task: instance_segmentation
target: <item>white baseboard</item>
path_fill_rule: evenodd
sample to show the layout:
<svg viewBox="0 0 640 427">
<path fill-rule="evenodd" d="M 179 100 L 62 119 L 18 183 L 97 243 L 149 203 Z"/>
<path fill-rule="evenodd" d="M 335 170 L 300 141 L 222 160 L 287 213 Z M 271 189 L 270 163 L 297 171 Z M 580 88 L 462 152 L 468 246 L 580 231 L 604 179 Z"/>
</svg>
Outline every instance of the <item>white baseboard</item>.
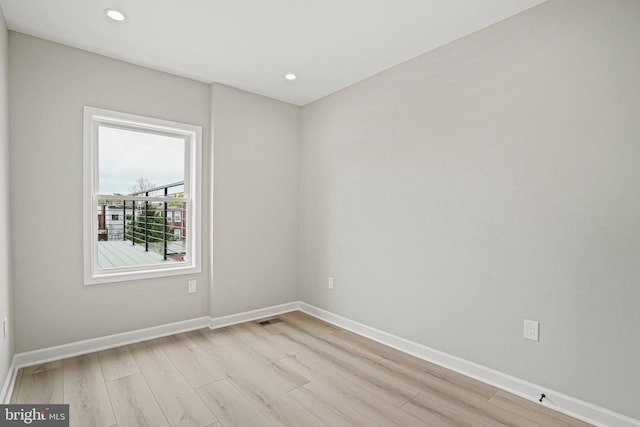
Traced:
<svg viewBox="0 0 640 427">
<path fill-rule="evenodd" d="M 205 327 L 213 329 L 268 317 L 300 309 L 298 301 L 289 303 L 250 311 L 216 318 L 206 316 L 168 324 L 91 339 L 20 353 L 14 355 L 2 389 L 0 393 L 0 404 L 8 402 L 14 388 L 17 371 L 21 368 L 117 347 L 147 340 L 189 331 Z"/>
<path fill-rule="evenodd" d="M 25 367 L 147 340 L 206 327 L 214 329 L 269 317 L 288 312 L 299 310 L 317 318 L 417 357 L 447 368 L 537 403 L 540 393 L 545 393 L 546 397 L 542 405 L 598 426 L 621 427 L 640 427 L 640 421 L 572 397 L 469 361 L 428 347 L 371 327 L 300 301 L 289 303 L 221 317 L 203 317 L 117 334 L 21 353 L 15 354 L 0 393 L 0 403 L 8 403 L 13 389 L 18 369 Z"/>
<path fill-rule="evenodd" d="M 165 336 L 197 329 L 209 326 L 209 317 L 196 318 L 148 328 L 100 337 L 75 342 L 37 350 L 15 354 L 14 359 L 16 369 L 66 358 L 94 352 Z"/>
<path fill-rule="evenodd" d="M 10 398 L 12 394 L 15 383 L 17 373 L 17 369 L 15 367 L 15 358 L 13 358 L 8 370 L 2 389 L 0 391 L 0 404 L 9 404 Z"/>
<path fill-rule="evenodd" d="M 269 317 L 288 312 L 299 310 L 300 306 L 300 302 L 292 302 L 284 304 L 250 311 L 241 313 L 218 317 L 210 317 L 210 328 L 215 329 L 245 322 L 252 321 Z"/>
<path fill-rule="evenodd" d="M 546 395 L 544 401 L 540 404 L 573 417 L 598 426 L 609 427 L 640 427 L 640 421 L 632 418 L 532 383 L 449 354 L 428 347 L 402 338 L 335 314 L 306 303 L 300 301 L 299 309 L 307 314 L 391 347 L 491 385 L 537 403 L 541 392 Z"/>
<path fill-rule="evenodd" d="M 15 368 L 19 368 L 103 350 L 156 338 L 206 327 L 213 329 L 271 316 L 300 309 L 298 301 L 289 303 L 216 318 L 206 316 L 148 328 L 95 338 L 27 352 L 19 353 L 14 356 Z"/>
</svg>

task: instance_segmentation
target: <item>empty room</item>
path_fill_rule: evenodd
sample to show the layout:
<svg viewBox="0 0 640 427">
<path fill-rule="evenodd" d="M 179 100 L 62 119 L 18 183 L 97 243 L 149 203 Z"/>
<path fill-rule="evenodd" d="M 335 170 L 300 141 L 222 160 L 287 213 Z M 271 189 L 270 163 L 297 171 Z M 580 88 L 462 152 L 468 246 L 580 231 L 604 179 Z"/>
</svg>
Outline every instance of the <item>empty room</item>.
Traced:
<svg viewBox="0 0 640 427">
<path fill-rule="evenodd" d="M 345 0 L 306 1 L 210 0 L 0 0 L 0 426 L 151 427 L 310 426 L 640 426 L 640 0 Z"/>
</svg>

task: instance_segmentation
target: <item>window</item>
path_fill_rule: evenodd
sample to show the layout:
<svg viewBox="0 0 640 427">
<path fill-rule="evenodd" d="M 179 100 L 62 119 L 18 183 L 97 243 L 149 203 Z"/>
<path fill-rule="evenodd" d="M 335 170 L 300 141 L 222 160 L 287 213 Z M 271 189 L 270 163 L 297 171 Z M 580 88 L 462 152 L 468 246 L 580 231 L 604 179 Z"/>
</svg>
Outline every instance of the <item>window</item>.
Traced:
<svg viewBox="0 0 640 427">
<path fill-rule="evenodd" d="M 174 221 L 176 222 L 180 222 L 182 220 L 181 217 L 181 211 L 179 210 L 174 212 Z"/>
<path fill-rule="evenodd" d="M 200 236 L 201 127 L 89 107 L 84 108 L 84 228 L 85 284 L 93 284 L 200 272 L 201 248 Z M 181 230 L 177 231 L 171 220 L 182 214 Z M 180 209 L 171 214 L 177 205 Z"/>
</svg>

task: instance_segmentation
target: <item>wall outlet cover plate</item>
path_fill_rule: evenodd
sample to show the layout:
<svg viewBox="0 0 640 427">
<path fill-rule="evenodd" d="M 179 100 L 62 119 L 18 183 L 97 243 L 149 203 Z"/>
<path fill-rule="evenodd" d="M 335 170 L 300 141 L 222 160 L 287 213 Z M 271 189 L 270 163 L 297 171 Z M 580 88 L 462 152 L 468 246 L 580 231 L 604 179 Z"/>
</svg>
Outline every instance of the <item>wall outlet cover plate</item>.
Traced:
<svg viewBox="0 0 640 427">
<path fill-rule="evenodd" d="M 535 341 L 539 341 L 539 322 L 531 320 L 525 319 L 524 322 L 524 331 L 523 335 L 525 339 L 527 339 Z"/>
<path fill-rule="evenodd" d="M 197 289 L 197 285 L 195 280 L 191 280 L 189 281 L 188 282 L 188 293 L 195 293 Z"/>
</svg>

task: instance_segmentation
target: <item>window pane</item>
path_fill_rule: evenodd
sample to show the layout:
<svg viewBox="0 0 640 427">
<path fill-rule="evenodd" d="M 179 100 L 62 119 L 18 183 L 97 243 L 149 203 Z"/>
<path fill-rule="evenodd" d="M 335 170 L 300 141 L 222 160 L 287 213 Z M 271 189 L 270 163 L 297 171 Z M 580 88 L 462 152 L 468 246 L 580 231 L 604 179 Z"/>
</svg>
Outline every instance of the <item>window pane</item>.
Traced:
<svg viewBox="0 0 640 427">
<path fill-rule="evenodd" d="M 99 200 L 96 208 L 98 228 L 97 257 L 97 266 L 99 270 L 122 267 L 132 267 L 155 264 L 163 262 L 181 262 L 185 260 L 186 254 L 186 245 L 185 224 L 169 221 L 170 208 L 175 214 L 186 212 L 186 202 L 174 202 L 134 201 L 123 196 L 123 200 Z"/>
<path fill-rule="evenodd" d="M 172 183 L 184 181 L 185 177 L 184 161 L 185 149 L 185 141 L 181 138 L 105 126 L 98 126 L 98 157 L 99 161 L 98 186 L 98 194 L 131 194 L 151 188 L 165 186 Z M 178 189 L 172 188 L 174 194 L 179 193 Z M 160 191 L 151 195 L 162 195 Z"/>
<path fill-rule="evenodd" d="M 183 202 L 135 201 L 126 196 L 147 196 L 155 197 L 167 195 L 178 198 L 184 198 L 184 171 L 185 140 L 179 137 L 162 135 L 136 130 L 100 125 L 98 129 L 98 193 L 104 195 L 122 194 L 122 200 L 99 199 L 97 207 L 98 228 L 97 267 L 101 269 L 150 265 L 165 261 L 183 261 L 186 251 L 183 233 L 176 235 L 175 228 L 170 222 L 169 211 L 175 211 L 177 216 L 187 205 Z"/>
</svg>

